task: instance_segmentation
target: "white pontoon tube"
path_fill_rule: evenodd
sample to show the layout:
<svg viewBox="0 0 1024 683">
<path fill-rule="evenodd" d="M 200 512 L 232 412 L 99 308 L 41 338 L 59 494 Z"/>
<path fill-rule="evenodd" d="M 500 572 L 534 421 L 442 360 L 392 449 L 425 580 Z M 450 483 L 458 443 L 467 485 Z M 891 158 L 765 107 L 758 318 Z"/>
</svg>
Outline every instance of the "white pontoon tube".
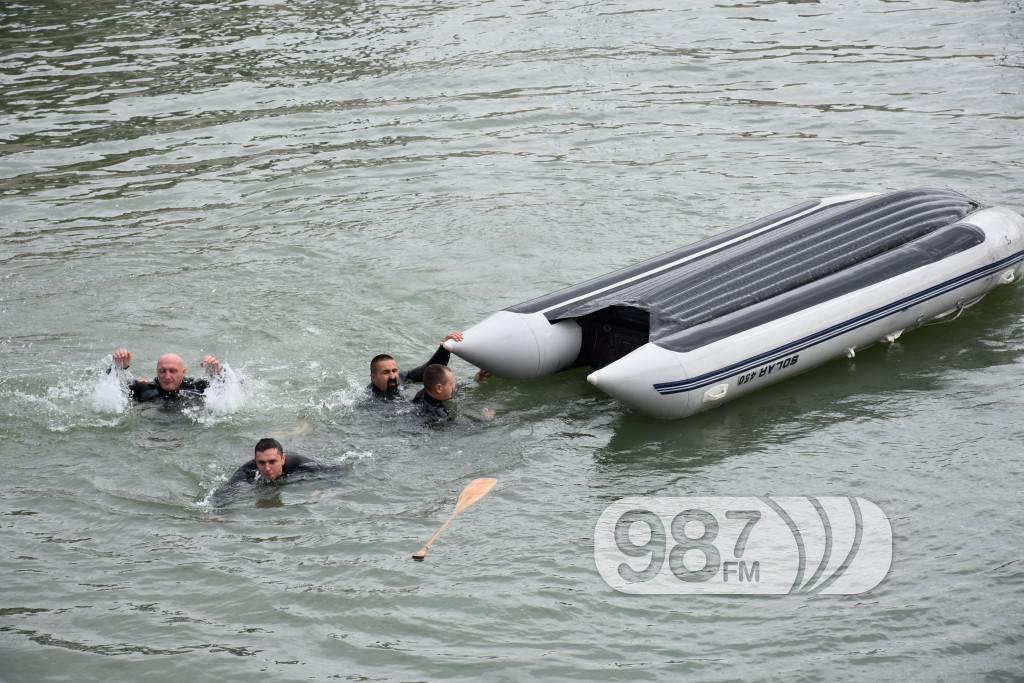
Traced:
<svg viewBox="0 0 1024 683">
<path fill-rule="evenodd" d="M 1024 273 L 1024 218 L 1007 208 L 985 208 L 955 191 L 918 189 L 884 194 L 843 196 L 808 202 L 725 233 L 592 280 L 500 311 L 465 331 L 463 343 L 445 342 L 450 351 L 500 377 L 531 378 L 582 365 L 596 368 L 587 378 L 593 385 L 644 414 L 662 418 L 680 418 L 704 410 L 863 347 L 964 309 L 997 285 L 1012 282 Z"/>
</svg>

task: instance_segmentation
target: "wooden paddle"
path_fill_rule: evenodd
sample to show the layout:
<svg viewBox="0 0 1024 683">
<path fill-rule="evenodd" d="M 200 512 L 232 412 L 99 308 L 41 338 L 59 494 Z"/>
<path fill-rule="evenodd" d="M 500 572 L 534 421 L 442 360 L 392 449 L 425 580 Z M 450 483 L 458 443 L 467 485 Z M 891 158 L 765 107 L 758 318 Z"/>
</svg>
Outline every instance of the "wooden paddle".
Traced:
<svg viewBox="0 0 1024 683">
<path fill-rule="evenodd" d="M 472 505 L 486 495 L 496 483 L 496 478 L 477 478 L 468 483 L 458 497 L 454 511 L 428 541 L 411 557 L 417 561 L 423 561 L 429 549 L 434 542 L 459 513 Z"/>
</svg>

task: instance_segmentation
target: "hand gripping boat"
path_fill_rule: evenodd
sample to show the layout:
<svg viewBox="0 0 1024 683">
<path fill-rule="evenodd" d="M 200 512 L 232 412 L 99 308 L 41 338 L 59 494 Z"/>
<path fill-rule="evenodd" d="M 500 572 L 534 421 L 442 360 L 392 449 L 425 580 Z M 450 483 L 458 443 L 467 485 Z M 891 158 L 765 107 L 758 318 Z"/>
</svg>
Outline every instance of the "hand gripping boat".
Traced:
<svg viewBox="0 0 1024 683">
<path fill-rule="evenodd" d="M 505 378 L 531 378 L 587 364 L 594 368 L 587 381 L 638 411 L 658 418 L 681 418 L 715 406 L 881 340 L 893 341 L 903 332 L 933 320 L 954 317 L 999 284 L 1010 283 L 1024 273 L 1024 218 L 1007 208 L 986 208 L 954 191 L 919 189 L 881 194 L 844 196 L 806 202 L 749 224 L 640 263 L 497 312 L 464 332 L 464 341 L 444 344 L 463 359 Z"/>
</svg>

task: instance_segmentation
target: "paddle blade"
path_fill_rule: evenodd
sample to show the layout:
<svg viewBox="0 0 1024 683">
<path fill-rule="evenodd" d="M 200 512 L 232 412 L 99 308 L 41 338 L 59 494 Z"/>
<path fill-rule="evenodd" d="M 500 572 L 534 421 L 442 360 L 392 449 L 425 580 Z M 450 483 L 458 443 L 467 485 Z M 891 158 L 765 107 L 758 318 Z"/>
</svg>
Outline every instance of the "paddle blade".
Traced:
<svg viewBox="0 0 1024 683">
<path fill-rule="evenodd" d="M 471 481 L 464 489 L 458 498 L 455 509 L 456 514 L 462 511 L 472 505 L 483 497 L 493 488 L 496 483 L 496 478 L 479 478 Z"/>
<path fill-rule="evenodd" d="M 449 517 L 421 549 L 411 556 L 415 561 L 423 561 L 429 549 L 434 542 L 461 511 L 473 504 L 488 493 L 496 483 L 496 478 L 479 478 L 471 481 L 463 490 L 458 497 L 455 509 Z"/>
</svg>

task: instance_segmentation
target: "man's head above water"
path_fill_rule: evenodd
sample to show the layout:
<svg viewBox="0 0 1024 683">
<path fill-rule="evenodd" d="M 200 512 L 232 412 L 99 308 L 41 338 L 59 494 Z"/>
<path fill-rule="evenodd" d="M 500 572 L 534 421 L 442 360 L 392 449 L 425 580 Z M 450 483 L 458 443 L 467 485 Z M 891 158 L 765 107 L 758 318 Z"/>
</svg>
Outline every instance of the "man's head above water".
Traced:
<svg viewBox="0 0 1024 683">
<path fill-rule="evenodd" d="M 159 357 L 156 367 L 156 379 L 162 389 L 166 391 L 175 391 L 179 389 L 185 376 L 185 366 L 182 358 L 176 354 L 172 353 L 168 353 Z"/>
<path fill-rule="evenodd" d="M 455 378 L 454 374 L 448 367 L 438 364 L 428 365 L 424 372 L 423 382 L 426 393 L 435 399 L 441 401 L 447 401 L 453 397 L 455 390 Z"/>
<path fill-rule="evenodd" d="M 264 438 L 258 441 L 254 449 L 254 458 L 260 477 L 272 482 L 282 476 L 286 457 L 282 446 L 277 440 L 270 438 Z"/>
<path fill-rule="evenodd" d="M 393 357 L 387 354 L 379 354 L 372 359 L 370 368 L 371 372 L 371 383 L 377 390 L 387 393 L 393 393 L 397 391 L 399 387 L 399 372 L 397 364 Z"/>
</svg>

